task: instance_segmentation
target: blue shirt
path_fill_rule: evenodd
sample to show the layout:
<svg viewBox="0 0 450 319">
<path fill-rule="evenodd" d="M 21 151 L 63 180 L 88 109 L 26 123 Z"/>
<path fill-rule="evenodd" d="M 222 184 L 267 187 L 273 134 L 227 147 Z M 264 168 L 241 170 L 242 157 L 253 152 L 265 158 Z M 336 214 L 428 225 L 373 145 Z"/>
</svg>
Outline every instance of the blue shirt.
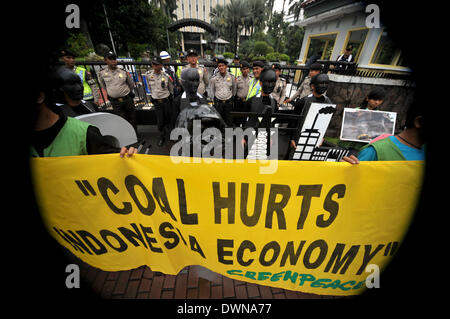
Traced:
<svg viewBox="0 0 450 319">
<path fill-rule="evenodd" d="M 386 138 L 388 138 L 397 146 L 407 161 L 408 160 L 425 160 L 425 151 L 423 146 L 420 150 L 413 147 L 408 146 L 402 143 L 394 136 L 390 136 Z M 377 154 L 374 147 L 370 146 L 362 150 L 358 155 L 358 159 L 361 161 L 377 161 L 378 159 Z"/>
</svg>

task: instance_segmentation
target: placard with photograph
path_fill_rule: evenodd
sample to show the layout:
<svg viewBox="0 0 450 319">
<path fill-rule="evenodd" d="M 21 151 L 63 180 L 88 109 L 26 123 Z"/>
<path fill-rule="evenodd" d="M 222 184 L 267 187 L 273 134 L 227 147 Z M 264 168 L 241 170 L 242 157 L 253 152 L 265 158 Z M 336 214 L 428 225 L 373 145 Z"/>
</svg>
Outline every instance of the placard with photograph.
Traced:
<svg viewBox="0 0 450 319">
<path fill-rule="evenodd" d="M 395 130 L 396 118 L 397 114 L 393 112 L 359 109 L 348 108 L 344 108 L 341 130 L 340 139 L 347 141 L 352 141 L 368 143 L 380 135 L 387 134 L 393 135 Z"/>
</svg>

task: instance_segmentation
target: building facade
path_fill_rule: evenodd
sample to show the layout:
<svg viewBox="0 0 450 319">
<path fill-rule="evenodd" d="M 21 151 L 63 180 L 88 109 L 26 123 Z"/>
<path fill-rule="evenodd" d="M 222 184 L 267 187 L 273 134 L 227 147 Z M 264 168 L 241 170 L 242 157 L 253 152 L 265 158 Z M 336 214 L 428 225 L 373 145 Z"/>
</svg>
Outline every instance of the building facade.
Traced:
<svg viewBox="0 0 450 319">
<path fill-rule="evenodd" d="M 298 21 L 292 23 L 305 28 L 305 33 L 300 54 L 298 59 L 300 64 L 304 64 L 310 56 L 321 52 L 321 60 L 327 60 L 334 61 L 343 53 L 349 44 L 353 47 L 352 55 L 360 70 L 379 70 L 390 73 L 408 73 L 412 71 L 404 62 L 404 54 L 389 37 L 388 31 L 380 22 L 375 28 L 371 17 L 367 18 L 374 11 L 370 10 L 366 14 L 366 4 L 360 1 L 350 0 L 305 0 L 302 5 L 303 11 Z"/>
<path fill-rule="evenodd" d="M 185 19 L 198 19 L 209 23 L 211 22 L 210 13 L 217 4 L 224 6 L 230 2 L 230 0 L 177 0 L 177 9 L 175 12 L 178 20 Z M 204 34 L 206 31 L 201 28 L 193 26 L 188 26 L 179 30 L 182 35 L 181 43 L 183 51 L 193 48 L 197 50 L 200 55 L 204 55 L 204 49 L 207 44 Z"/>
</svg>

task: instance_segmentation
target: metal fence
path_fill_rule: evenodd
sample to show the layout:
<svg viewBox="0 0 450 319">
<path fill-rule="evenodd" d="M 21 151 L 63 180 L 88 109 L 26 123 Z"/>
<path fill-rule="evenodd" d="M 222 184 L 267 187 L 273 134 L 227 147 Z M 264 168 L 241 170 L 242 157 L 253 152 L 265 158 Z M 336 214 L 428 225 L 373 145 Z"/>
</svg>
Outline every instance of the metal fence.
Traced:
<svg viewBox="0 0 450 319">
<path fill-rule="evenodd" d="M 134 94 L 135 92 L 135 103 L 137 110 L 152 110 L 152 105 L 150 95 L 150 91 L 146 79 L 146 72 L 152 70 L 150 61 L 122 61 L 118 60 L 118 65 L 128 71 L 135 84 Z M 357 63 L 318 60 L 317 62 L 324 65 L 324 73 L 375 78 L 411 80 L 410 73 L 398 74 L 386 72 L 382 70 L 370 70 L 358 69 Z M 281 75 L 287 82 L 286 98 L 290 97 L 297 89 L 309 71 L 309 67 L 292 65 L 281 65 Z M 98 79 L 98 72 L 107 65 L 102 61 L 79 61 L 75 64 L 82 66 L 90 71 L 94 78 L 98 88 L 99 102 L 98 104 L 99 110 L 103 111 L 111 109 L 105 89 L 100 86 Z M 210 75 L 210 77 L 216 65 L 211 62 L 200 60 L 200 64 L 207 68 Z M 173 66 L 175 67 L 188 65 L 185 63 L 179 63 L 172 62 L 163 64 L 166 66 Z M 212 101 L 212 97 L 208 87 L 208 98 Z M 229 68 L 240 66 L 231 64 L 230 63 Z"/>
</svg>

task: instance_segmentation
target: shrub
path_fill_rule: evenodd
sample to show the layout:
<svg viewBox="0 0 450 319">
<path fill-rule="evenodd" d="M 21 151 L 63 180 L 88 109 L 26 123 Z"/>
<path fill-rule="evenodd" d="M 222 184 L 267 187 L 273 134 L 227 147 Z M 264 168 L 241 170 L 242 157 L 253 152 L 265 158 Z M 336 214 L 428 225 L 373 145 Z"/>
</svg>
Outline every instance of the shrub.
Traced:
<svg viewBox="0 0 450 319">
<path fill-rule="evenodd" d="M 290 61 L 290 57 L 286 54 L 280 54 L 279 57 L 280 61 L 284 61 L 288 62 Z"/>
<path fill-rule="evenodd" d="M 235 55 L 234 53 L 230 52 L 224 52 L 223 55 L 224 58 L 229 59 L 233 59 Z"/>
</svg>

